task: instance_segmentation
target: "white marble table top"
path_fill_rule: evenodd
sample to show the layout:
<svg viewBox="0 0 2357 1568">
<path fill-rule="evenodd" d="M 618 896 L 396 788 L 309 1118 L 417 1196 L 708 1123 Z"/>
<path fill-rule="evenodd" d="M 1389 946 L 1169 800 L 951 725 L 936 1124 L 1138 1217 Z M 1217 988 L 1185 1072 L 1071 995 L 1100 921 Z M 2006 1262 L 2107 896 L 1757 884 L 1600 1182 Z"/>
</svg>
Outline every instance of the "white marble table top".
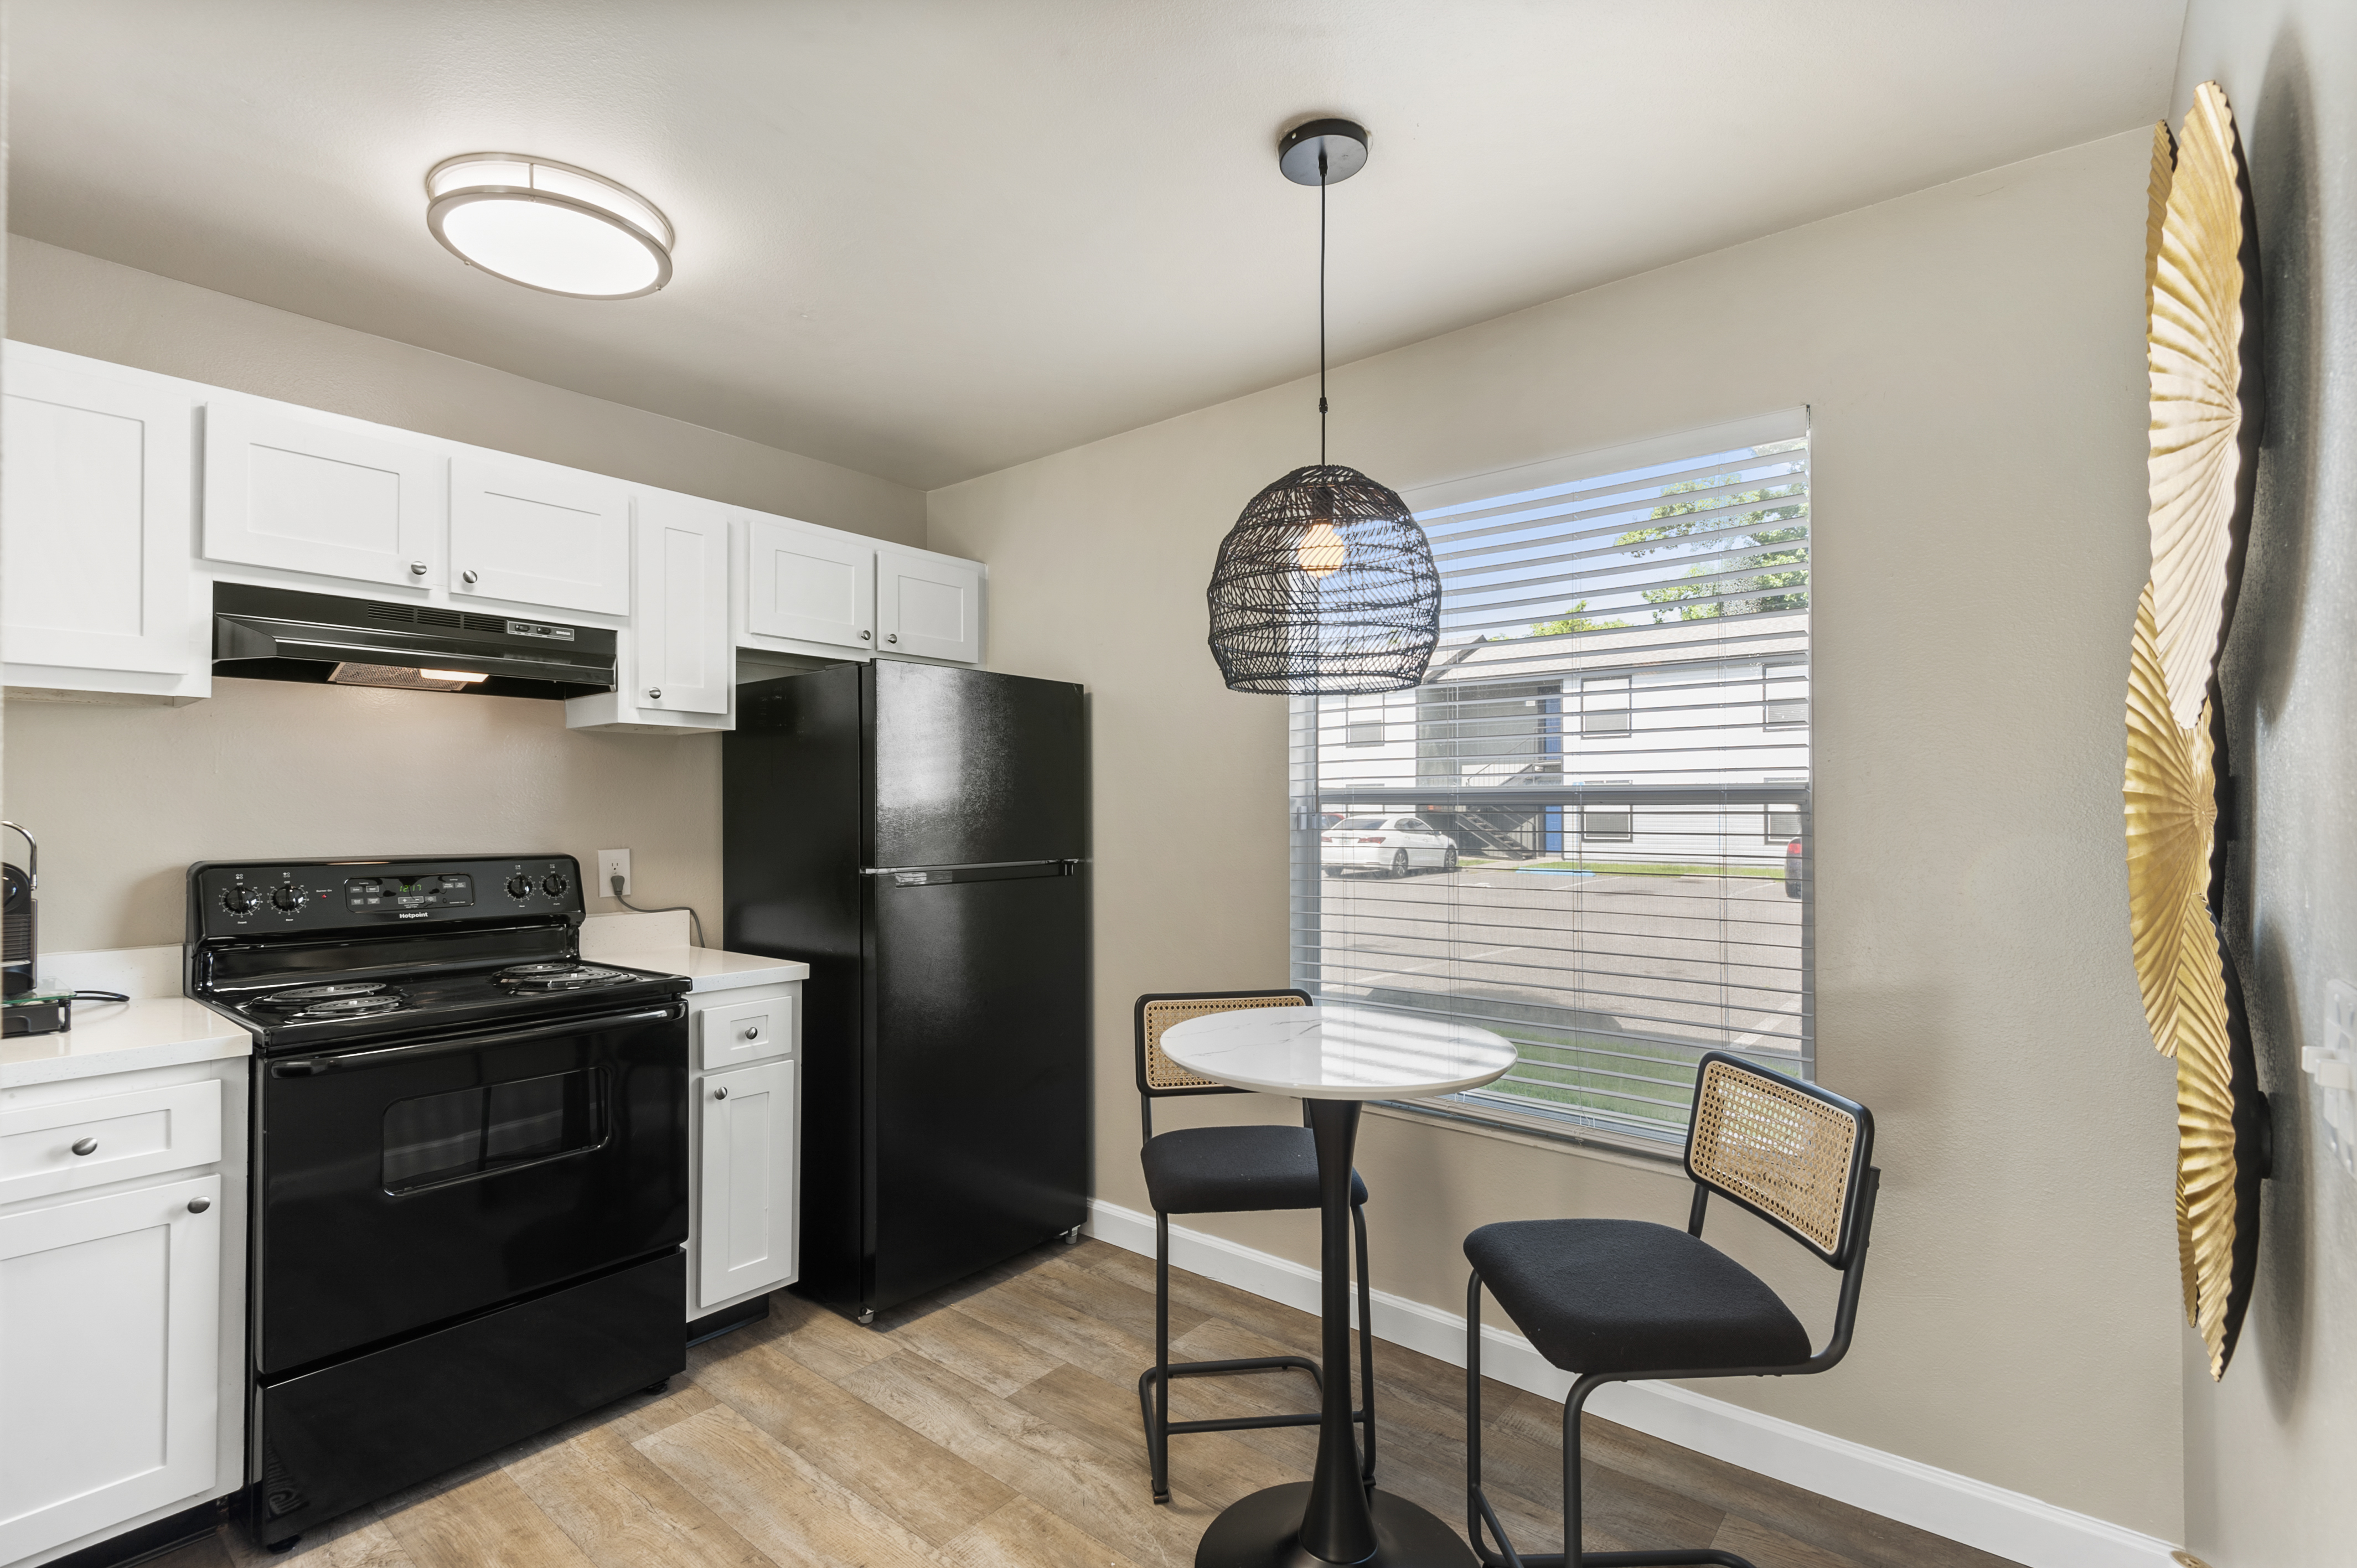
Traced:
<svg viewBox="0 0 2357 1568">
<path fill-rule="evenodd" d="M 1235 1087 L 1313 1099 L 1367 1100 L 1415 1098 L 1450 1093 L 1482 1086 L 1503 1075 L 1518 1059 L 1515 1047 L 1490 1030 L 1445 1019 L 1334 1006 L 1257 1008 L 1210 1015 L 1174 1025 L 1159 1036 L 1159 1049 L 1180 1068 Z"/>
</svg>

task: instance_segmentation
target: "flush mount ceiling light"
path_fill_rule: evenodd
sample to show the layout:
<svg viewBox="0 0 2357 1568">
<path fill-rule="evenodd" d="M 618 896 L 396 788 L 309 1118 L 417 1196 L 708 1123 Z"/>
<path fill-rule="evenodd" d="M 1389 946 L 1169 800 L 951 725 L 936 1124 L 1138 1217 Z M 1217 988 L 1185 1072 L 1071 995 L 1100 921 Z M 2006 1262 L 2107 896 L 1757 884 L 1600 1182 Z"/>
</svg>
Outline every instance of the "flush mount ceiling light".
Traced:
<svg viewBox="0 0 2357 1568">
<path fill-rule="evenodd" d="M 1375 693 L 1414 687 L 1421 682 L 1437 641 L 1441 587 L 1426 537 L 1397 493 L 1353 468 L 1326 462 L 1325 191 L 1364 166 L 1369 141 L 1364 128 L 1346 120 L 1324 119 L 1300 124 L 1278 141 L 1279 166 L 1287 178 L 1319 189 L 1319 460 L 1271 483 L 1250 501 L 1222 544 L 1209 592 L 1211 647 L 1228 687 L 1238 691 L 1300 695 Z"/>
<path fill-rule="evenodd" d="M 619 184 L 575 166 L 511 153 L 476 153 L 446 159 L 427 174 L 427 226 L 438 242 L 466 263 L 493 275 L 542 291 L 579 298 L 625 298 L 651 294 L 670 281 L 674 232 L 666 217 L 650 202 Z"/>
</svg>

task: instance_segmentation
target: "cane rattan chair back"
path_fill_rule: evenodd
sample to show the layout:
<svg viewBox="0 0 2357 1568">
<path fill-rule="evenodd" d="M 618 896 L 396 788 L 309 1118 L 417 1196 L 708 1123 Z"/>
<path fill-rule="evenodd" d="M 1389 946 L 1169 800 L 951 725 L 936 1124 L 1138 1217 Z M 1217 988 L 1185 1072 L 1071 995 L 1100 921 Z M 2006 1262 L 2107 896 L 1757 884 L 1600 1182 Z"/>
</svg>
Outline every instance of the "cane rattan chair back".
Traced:
<svg viewBox="0 0 2357 1568">
<path fill-rule="evenodd" d="M 1177 1024 L 1212 1014 L 1254 1008 L 1308 1006 L 1313 1001 L 1307 993 L 1297 990 L 1146 995 L 1139 997 L 1135 1010 L 1135 1047 L 1137 1083 L 1140 1093 L 1148 1099 L 1193 1094 L 1243 1092 L 1232 1087 L 1181 1069 L 1162 1053 L 1158 1044 L 1163 1031 Z"/>
<path fill-rule="evenodd" d="M 1836 1269 L 1846 1266 L 1864 1176 L 1870 1165 L 1873 1133 L 1871 1114 L 1857 1102 L 1728 1055 L 1714 1052 L 1705 1057 L 1698 1077 L 1684 1165 L 1691 1178 L 1775 1224 Z"/>
</svg>

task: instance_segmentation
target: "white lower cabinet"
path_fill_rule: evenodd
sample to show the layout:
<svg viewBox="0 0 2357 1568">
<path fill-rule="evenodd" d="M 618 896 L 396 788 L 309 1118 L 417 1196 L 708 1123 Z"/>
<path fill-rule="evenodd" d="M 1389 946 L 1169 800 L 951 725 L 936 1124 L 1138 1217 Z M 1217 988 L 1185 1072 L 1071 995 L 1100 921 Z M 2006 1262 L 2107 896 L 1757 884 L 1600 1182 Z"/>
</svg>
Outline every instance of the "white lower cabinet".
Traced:
<svg viewBox="0 0 2357 1568">
<path fill-rule="evenodd" d="M 210 1490 L 216 1478 L 221 1344 L 222 1178 L 215 1175 L 164 1183 L 0 1217 L 0 1562 L 10 1562 Z"/>
<path fill-rule="evenodd" d="M 691 996 L 694 1102 L 688 1318 L 700 1317 L 794 1282 L 799 1273 L 800 989 L 799 981 Z"/>
</svg>

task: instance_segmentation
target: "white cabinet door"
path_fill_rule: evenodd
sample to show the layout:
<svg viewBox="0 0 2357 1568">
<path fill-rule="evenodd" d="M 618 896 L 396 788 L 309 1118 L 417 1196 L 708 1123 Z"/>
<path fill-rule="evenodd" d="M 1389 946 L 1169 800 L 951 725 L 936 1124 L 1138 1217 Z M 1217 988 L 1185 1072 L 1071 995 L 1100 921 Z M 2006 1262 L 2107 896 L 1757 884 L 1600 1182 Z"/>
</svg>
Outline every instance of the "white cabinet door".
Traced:
<svg viewBox="0 0 2357 1568">
<path fill-rule="evenodd" d="M 0 552 L 6 561 L 0 589 L 0 653 L 11 663 L 180 674 L 203 667 L 209 651 L 190 616 L 193 401 L 178 389 L 89 375 L 11 355 L 0 418 Z"/>
<path fill-rule="evenodd" d="M 446 459 L 429 448 L 285 416 L 226 397 L 210 402 L 206 411 L 203 553 L 211 559 L 335 576 L 371 584 L 423 586 L 439 580 L 439 543 L 447 504 Z"/>
<path fill-rule="evenodd" d="M 734 659 L 727 622 L 728 515 L 725 508 L 684 497 L 642 493 L 637 498 L 635 595 L 630 639 L 635 652 L 633 697 L 642 707 L 705 714 L 726 714 L 729 710 Z"/>
<path fill-rule="evenodd" d="M 221 1177 L 210 1176 L 0 1217 L 0 1562 L 9 1562 L 210 1489 L 215 1479 L 220 1361 Z"/>
<path fill-rule="evenodd" d="M 924 553 L 885 547 L 877 548 L 877 629 L 882 651 L 976 663 L 981 660 L 980 616 L 982 573 L 975 564 Z"/>
<path fill-rule="evenodd" d="M 702 1102 L 699 1203 L 697 1209 L 697 1294 L 700 1310 L 707 1311 L 751 1292 L 790 1283 L 796 1275 L 796 1061 L 786 1059 L 707 1075 L 699 1085 Z"/>
<path fill-rule="evenodd" d="M 747 628 L 752 633 L 874 650 L 876 549 L 870 541 L 776 519 L 754 518 L 748 522 Z"/>
<path fill-rule="evenodd" d="M 618 481 L 532 460 L 461 456 L 451 460 L 450 587 L 454 598 L 480 596 L 560 609 L 623 616 L 630 612 L 629 490 Z"/>
</svg>

